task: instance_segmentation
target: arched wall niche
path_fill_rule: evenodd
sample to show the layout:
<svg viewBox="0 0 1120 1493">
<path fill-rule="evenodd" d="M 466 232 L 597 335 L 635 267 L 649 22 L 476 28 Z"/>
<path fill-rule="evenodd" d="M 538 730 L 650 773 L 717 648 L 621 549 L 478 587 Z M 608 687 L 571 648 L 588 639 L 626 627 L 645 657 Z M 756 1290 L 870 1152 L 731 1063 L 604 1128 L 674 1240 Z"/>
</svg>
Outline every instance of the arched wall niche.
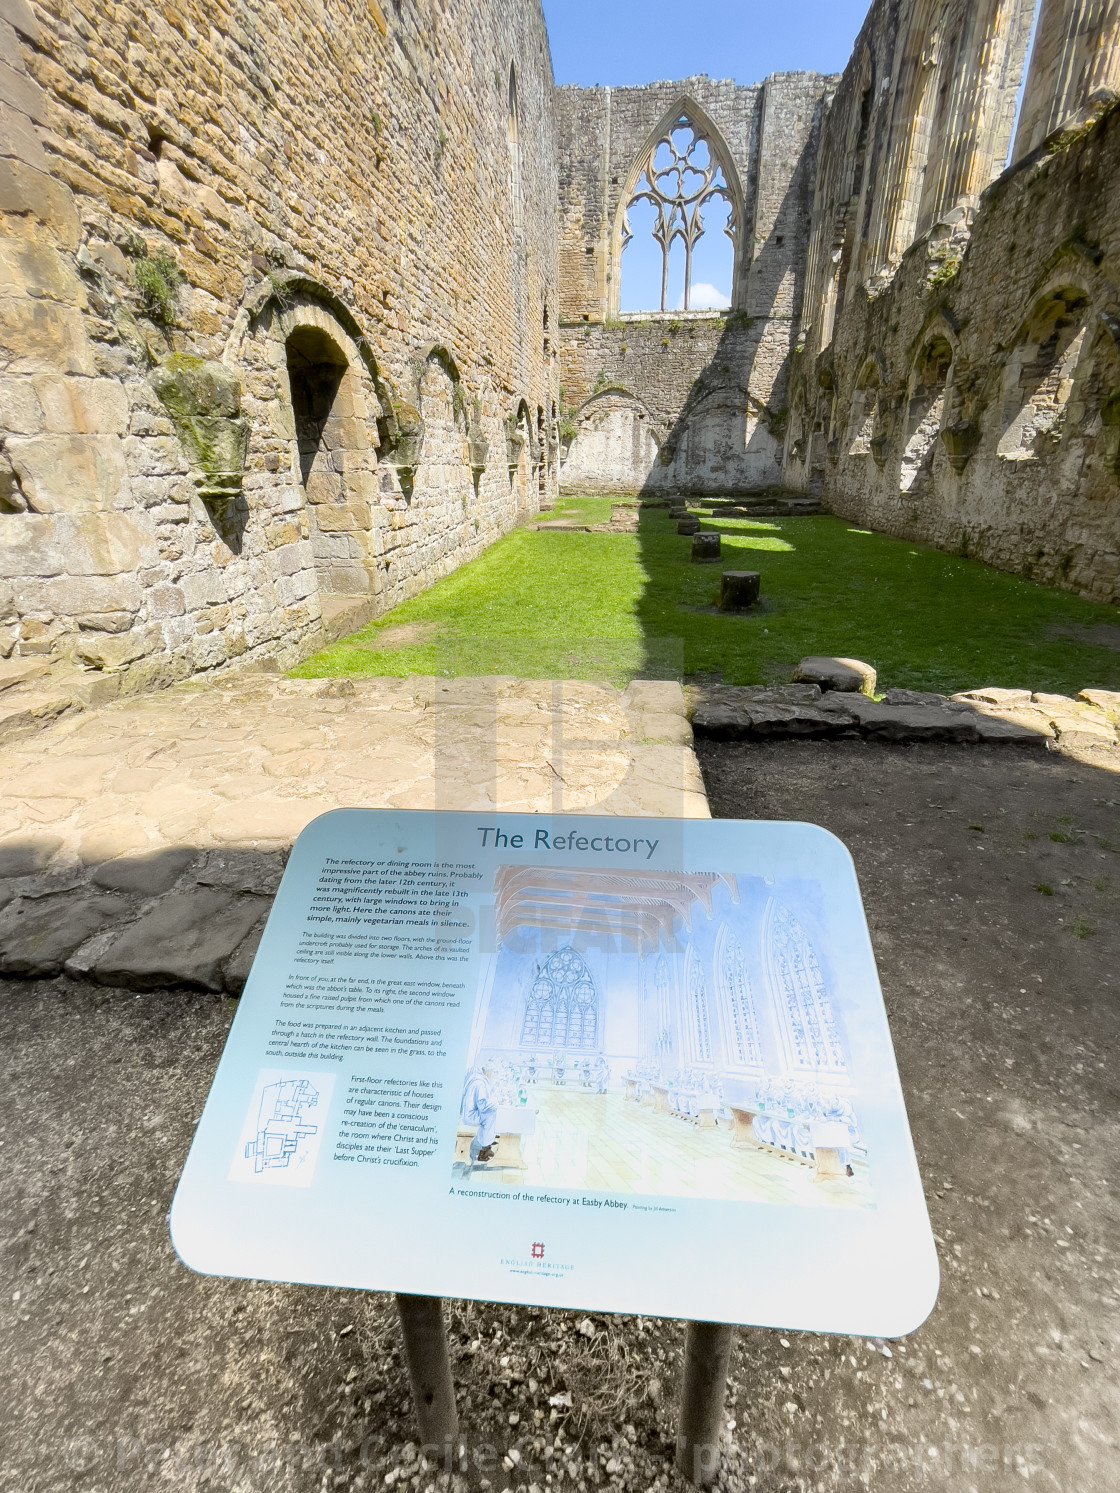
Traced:
<svg viewBox="0 0 1120 1493">
<path fill-rule="evenodd" d="M 629 238 L 628 213 L 644 180 L 658 203 L 657 219 L 665 239 L 662 248 L 667 273 L 672 244 L 687 242 L 690 250 L 709 232 L 724 232 L 722 227 L 704 229 L 704 209 L 719 199 L 725 200 L 729 209 L 729 235 L 732 248 L 728 297 L 730 310 L 739 305 L 738 286 L 741 273 L 744 193 L 733 157 L 718 127 L 704 109 L 689 95 L 681 95 L 644 140 L 623 183 L 612 226 L 607 315 L 621 315 L 622 279 L 625 272 L 623 252 Z M 687 303 L 691 288 L 687 265 L 684 280 L 686 306 L 679 308 L 665 304 L 641 308 L 642 314 L 673 315 L 680 309 L 692 309 Z M 679 170 L 681 191 L 672 195 L 680 200 L 675 203 L 664 196 L 655 178 L 675 176 Z M 671 140 L 675 130 L 691 131 L 695 142 L 679 141 L 687 147 L 677 161 L 671 158 L 678 150 Z M 658 150 L 670 141 L 670 154 L 659 161 Z M 695 154 L 703 142 L 708 156 Z M 677 182 L 666 180 L 664 186 L 675 187 Z"/>
<path fill-rule="evenodd" d="M 1001 459 L 1014 462 L 1037 461 L 1062 437 L 1066 414 L 1082 359 L 1092 345 L 1090 293 L 1084 284 L 1074 282 L 1050 287 L 1039 297 L 1020 328 L 1003 369 L 996 452 Z"/>
<path fill-rule="evenodd" d="M 906 420 L 899 483 L 900 494 L 912 494 L 929 477 L 945 415 L 947 392 L 955 355 L 954 347 L 945 331 L 937 330 L 925 338 L 912 364 L 907 386 Z"/>
<path fill-rule="evenodd" d="M 576 434 L 568 447 L 562 469 L 562 484 L 565 491 L 633 493 L 640 491 L 654 469 L 661 443 L 661 436 L 647 407 L 642 400 L 621 386 L 611 386 L 589 397 L 575 412 Z"/>
<path fill-rule="evenodd" d="M 222 357 L 226 364 L 257 376 L 243 379 L 243 406 L 250 427 L 249 492 L 264 479 L 253 476 L 254 469 L 278 473 L 282 486 L 276 500 L 281 516 L 297 516 L 298 538 L 310 544 L 316 588 L 320 594 L 364 595 L 378 589 L 378 542 L 373 515 L 378 502 L 378 455 L 382 426 L 392 421 L 391 405 L 372 352 L 349 310 L 325 288 L 304 275 L 266 282 L 245 298 Z"/>
<path fill-rule="evenodd" d="M 879 352 L 866 357 L 858 374 L 850 408 L 846 444 L 848 456 L 877 455 L 873 444 L 879 434 L 880 401 L 886 378 L 885 360 Z"/>
</svg>

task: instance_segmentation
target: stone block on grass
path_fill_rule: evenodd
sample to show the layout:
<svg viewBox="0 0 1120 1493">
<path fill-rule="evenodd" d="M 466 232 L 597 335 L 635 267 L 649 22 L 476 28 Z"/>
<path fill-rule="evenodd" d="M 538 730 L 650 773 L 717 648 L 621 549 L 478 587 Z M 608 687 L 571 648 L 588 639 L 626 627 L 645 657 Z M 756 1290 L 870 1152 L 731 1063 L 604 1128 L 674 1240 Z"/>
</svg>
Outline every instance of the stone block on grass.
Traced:
<svg viewBox="0 0 1120 1493">
<path fill-rule="evenodd" d="M 869 696 L 873 694 L 876 682 L 876 672 L 873 667 L 861 661 L 849 658 L 829 656 L 807 656 L 801 660 L 793 676 L 795 682 L 817 683 L 823 690 L 860 693 Z"/>
<path fill-rule="evenodd" d="M 693 563 L 717 563 L 720 558 L 721 537 L 718 533 L 710 532 L 697 532 L 692 537 L 691 559 Z"/>
<path fill-rule="evenodd" d="M 721 585 L 719 607 L 721 611 L 746 610 L 758 602 L 760 593 L 760 572 L 724 571 L 721 577 Z"/>
<path fill-rule="evenodd" d="M 684 536 L 695 535 L 698 531 L 701 523 L 697 517 L 687 515 L 678 519 L 677 526 L 677 533 Z"/>
</svg>

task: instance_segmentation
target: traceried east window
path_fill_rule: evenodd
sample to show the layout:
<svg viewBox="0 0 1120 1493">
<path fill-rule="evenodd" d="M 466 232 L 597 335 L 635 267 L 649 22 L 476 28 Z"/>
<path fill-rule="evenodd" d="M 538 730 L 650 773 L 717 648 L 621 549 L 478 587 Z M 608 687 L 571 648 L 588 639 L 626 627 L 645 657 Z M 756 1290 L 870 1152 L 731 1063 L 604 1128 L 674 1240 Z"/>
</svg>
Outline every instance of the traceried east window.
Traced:
<svg viewBox="0 0 1120 1493">
<path fill-rule="evenodd" d="M 731 306 L 737 225 L 733 199 L 717 144 L 685 112 L 644 152 L 622 222 L 620 308 L 623 312 L 723 309 Z"/>
<path fill-rule="evenodd" d="M 597 1024 L 598 1004 L 596 990 L 586 963 L 577 950 L 568 947 L 554 952 L 539 966 L 527 1001 L 522 1025 L 521 1044 L 527 1047 L 593 1049 L 597 1046 Z"/>
</svg>

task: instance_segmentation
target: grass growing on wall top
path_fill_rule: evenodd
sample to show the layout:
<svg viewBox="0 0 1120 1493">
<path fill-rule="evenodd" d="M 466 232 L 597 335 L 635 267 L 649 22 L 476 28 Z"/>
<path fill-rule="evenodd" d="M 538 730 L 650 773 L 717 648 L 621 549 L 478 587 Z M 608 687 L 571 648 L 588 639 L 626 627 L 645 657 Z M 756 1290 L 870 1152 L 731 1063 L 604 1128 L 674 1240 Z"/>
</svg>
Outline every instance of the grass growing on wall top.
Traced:
<svg viewBox="0 0 1120 1493">
<path fill-rule="evenodd" d="M 1086 686 L 1120 688 L 1120 612 L 939 551 L 858 529 L 838 518 L 702 519 L 702 526 L 722 533 L 722 561 L 714 565 L 691 564 L 690 544 L 664 510 L 643 510 L 638 536 L 517 529 L 477 559 L 354 634 L 315 655 L 294 671 L 297 676 L 467 674 L 599 678 L 720 676 L 727 684 L 785 682 L 802 655 L 819 653 L 855 656 L 877 667 L 880 690 L 895 686 L 950 692 L 986 684 L 1074 693 Z M 762 576 L 762 606 L 745 615 L 716 612 L 721 569 L 758 570 Z M 553 516 L 606 522 L 612 500 L 575 498 L 560 501 Z"/>
</svg>

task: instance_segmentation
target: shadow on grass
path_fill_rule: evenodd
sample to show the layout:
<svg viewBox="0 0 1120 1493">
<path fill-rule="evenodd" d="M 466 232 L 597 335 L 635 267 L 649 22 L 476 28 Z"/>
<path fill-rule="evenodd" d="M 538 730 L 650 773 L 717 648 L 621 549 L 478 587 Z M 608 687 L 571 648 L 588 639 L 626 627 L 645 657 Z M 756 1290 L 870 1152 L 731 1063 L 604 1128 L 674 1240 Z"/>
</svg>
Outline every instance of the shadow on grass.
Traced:
<svg viewBox="0 0 1120 1493">
<path fill-rule="evenodd" d="M 676 522 L 664 508 L 643 508 L 639 528 L 639 564 L 645 576 L 636 614 L 647 651 L 641 670 L 654 678 L 672 643 L 681 657 L 683 677 L 716 677 L 733 684 L 786 682 L 800 658 L 812 653 L 857 657 L 877 667 L 881 687 L 904 687 L 951 692 L 990 684 L 1075 694 L 1084 687 L 1120 688 L 1120 653 L 1113 636 L 1120 612 L 941 551 L 853 527 L 831 515 L 783 518 L 757 522 L 718 518 L 700 502 L 701 529 L 721 533 L 721 561 L 705 564 L 691 561 L 691 538 L 676 533 Z M 740 615 L 717 612 L 722 570 L 754 570 L 761 574 L 762 605 Z"/>
</svg>

